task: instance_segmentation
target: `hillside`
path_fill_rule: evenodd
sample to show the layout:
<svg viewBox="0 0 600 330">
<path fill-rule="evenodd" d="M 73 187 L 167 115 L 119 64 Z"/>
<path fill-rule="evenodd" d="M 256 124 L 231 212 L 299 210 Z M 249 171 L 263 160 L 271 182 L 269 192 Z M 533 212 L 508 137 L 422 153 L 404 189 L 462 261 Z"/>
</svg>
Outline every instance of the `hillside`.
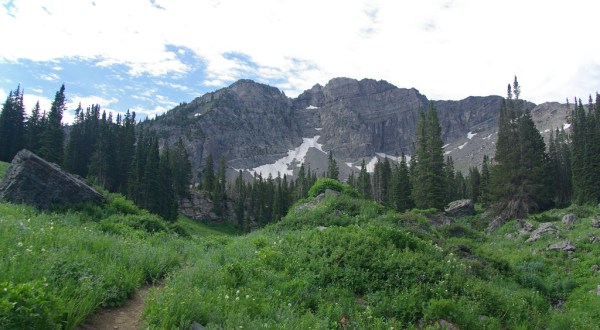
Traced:
<svg viewBox="0 0 600 330">
<path fill-rule="evenodd" d="M 454 224 L 433 228 L 428 221 L 431 211 L 415 211 L 399 214 L 373 202 L 357 198 L 357 193 L 350 187 L 338 186 L 344 192 L 319 195 L 319 182 L 308 198 L 297 203 L 280 222 L 242 236 L 231 236 L 184 219 L 171 226 L 139 209 L 118 195 L 110 194 L 108 203 L 100 207 L 85 207 L 64 212 L 41 213 L 28 207 L 0 203 L 0 253 L 4 256 L 0 261 L 0 328 L 26 327 L 30 329 L 73 328 L 100 307 L 119 305 L 144 283 L 164 279 L 164 288 L 149 293 L 143 316 L 145 324 L 152 329 L 189 329 L 194 322 L 208 329 L 259 328 L 291 329 L 326 328 L 386 329 L 455 326 L 461 329 L 503 328 L 594 329 L 600 319 L 600 297 L 597 292 L 600 257 L 600 229 L 596 228 L 600 210 L 595 207 L 575 207 L 548 211 L 518 222 L 510 222 L 491 235 L 483 234 L 475 216 L 452 219 Z M 544 222 L 551 222 L 555 231 L 531 243 L 526 240 L 534 234 L 522 228 L 532 229 Z M 549 245 L 568 240 L 575 246 L 574 252 L 548 250 Z M 571 213 L 577 216 L 575 223 L 563 224 L 560 218 Z"/>
</svg>

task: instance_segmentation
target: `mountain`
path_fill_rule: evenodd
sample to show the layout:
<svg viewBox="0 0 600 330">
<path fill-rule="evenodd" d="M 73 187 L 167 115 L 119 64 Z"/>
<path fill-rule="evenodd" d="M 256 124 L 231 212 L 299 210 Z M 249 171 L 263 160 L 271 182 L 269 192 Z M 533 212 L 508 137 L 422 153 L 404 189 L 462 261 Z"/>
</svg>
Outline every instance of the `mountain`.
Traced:
<svg viewBox="0 0 600 330">
<path fill-rule="evenodd" d="M 214 159 L 225 158 L 231 170 L 245 169 L 249 173 L 268 175 L 291 174 L 304 162 L 318 173 L 324 172 L 327 165 L 327 152 L 332 151 L 339 164 L 342 178 L 358 168 L 363 159 L 372 167 L 378 158 L 412 153 L 419 108 L 427 109 L 430 100 L 416 89 L 399 88 L 385 81 L 366 79 L 334 78 L 324 86 L 318 84 L 294 98 L 290 98 L 276 88 L 249 80 L 240 80 L 228 87 L 204 95 L 188 103 L 183 103 L 161 116 L 144 124 L 158 133 L 164 144 L 172 144 L 181 136 L 189 153 L 195 177 L 202 167 L 207 156 L 211 153 Z M 501 96 L 470 97 L 457 101 L 431 101 L 438 110 L 446 154 L 453 157 L 457 170 L 480 164 L 484 154 L 493 155 L 499 112 L 502 102 Z M 566 125 L 568 112 L 566 106 L 556 103 L 534 104 L 526 101 L 526 108 L 531 111 L 540 131 L 548 133 L 550 129 Z"/>
</svg>

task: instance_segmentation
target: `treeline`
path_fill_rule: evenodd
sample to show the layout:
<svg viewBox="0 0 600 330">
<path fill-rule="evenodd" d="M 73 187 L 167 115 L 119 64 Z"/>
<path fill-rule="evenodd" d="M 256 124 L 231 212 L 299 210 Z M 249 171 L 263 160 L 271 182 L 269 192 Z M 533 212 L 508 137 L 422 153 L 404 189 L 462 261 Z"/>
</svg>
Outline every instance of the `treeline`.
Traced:
<svg viewBox="0 0 600 330">
<path fill-rule="evenodd" d="M 160 153 L 158 139 L 154 134 L 142 130 L 136 121 L 135 113 L 117 114 L 115 119 L 111 113 L 102 112 L 99 105 L 91 105 L 84 110 L 80 103 L 75 112 L 75 122 L 68 128 L 69 135 L 65 138 L 62 120 L 66 105 L 65 89 L 64 84 L 56 94 L 49 112 L 41 111 L 39 101 L 32 110 L 30 115 L 26 118 L 23 100 L 23 92 L 19 86 L 16 91 L 10 92 L 0 114 L 0 161 L 10 162 L 19 150 L 26 148 L 47 160 L 63 166 L 67 171 L 87 178 L 111 192 L 120 192 L 131 198 L 140 206 L 168 220 L 174 220 L 177 216 L 178 206 L 177 199 L 188 194 L 188 188 L 191 177 L 191 168 L 186 151 L 181 140 L 170 147 L 165 145 Z"/>
<path fill-rule="evenodd" d="M 270 175 L 265 179 L 259 172 L 250 179 L 244 177 L 241 169 L 238 173 L 234 183 L 228 186 L 227 182 L 225 160 L 221 157 L 216 170 L 212 156 L 208 155 L 201 176 L 201 181 L 199 189 L 210 196 L 213 203 L 212 210 L 217 217 L 224 218 L 228 214 L 233 214 L 237 224 L 243 231 L 248 231 L 255 226 L 262 226 L 276 221 L 286 215 L 292 204 L 301 199 L 307 197 L 308 191 L 317 179 L 317 173 L 302 164 L 294 181 L 286 175 L 278 175 L 275 179 Z"/>
<path fill-rule="evenodd" d="M 489 158 L 485 156 L 482 168 L 471 167 L 466 176 L 460 171 L 455 170 L 452 156 L 444 159 L 441 136 L 441 131 L 435 107 L 431 104 L 427 113 L 420 109 L 417 131 L 417 142 L 414 155 L 409 162 L 403 153 L 396 162 L 386 157 L 375 164 L 373 173 L 368 173 L 364 159 L 358 174 L 351 173 L 348 179 L 348 184 L 356 188 L 363 197 L 370 199 L 401 212 L 414 208 L 426 209 L 431 208 L 442 209 L 448 202 L 460 199 L 469 198 L 476 202 L 480 201 L 485 203 L 489 203 L 489 189 L 490 175 Z"/>
<path fill-rule="evenodd" d="M 591 96 L 586 108 L 579 98 L 570 114 L 572 130 L 569 135 L 562 126 L 551 133 L 547 149 L 543 138 L 535 126 L 531 116 L 520 97 L 521 89 L 516 77 L 513 84 L 508 86 L 507 95 L 502 104 L 499 122 L 495 156 L 492 160 L 485 154 L 481 168 L 471 167 L 466 174 L 455 170 L 452 158 L 448 156 L 444 161 L 440 126 L 435 108 L 431 104 L 426 114 L 422 109 L 419 113 L 415 151 L 409 165 L 403 154 L 396 163 L 387 159 L 377 161 L 373 173 L 368 173 L 364 160 L 357 176 L 353 172 L 347 181 L 364 196 L 401 212 L 414 207 L 422 209 L 433 208 L 440 209 L 453 200 L 468 198 L 480 203 L 489 210 L 491 215 L 501 219 L 518 218 L 556 206 L 566 206 L 573 202 L 580 204 L 600 202 L 600 125 L 600 95 L 596 94 L 595 104 Z"/>
</svg>

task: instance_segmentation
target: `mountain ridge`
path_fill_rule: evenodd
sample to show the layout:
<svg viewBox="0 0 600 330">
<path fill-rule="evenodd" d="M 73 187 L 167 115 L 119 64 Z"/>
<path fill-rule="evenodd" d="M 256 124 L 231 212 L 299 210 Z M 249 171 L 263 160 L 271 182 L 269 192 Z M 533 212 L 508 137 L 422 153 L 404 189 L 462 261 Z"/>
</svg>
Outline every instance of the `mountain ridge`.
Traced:
<svg viewBox="0 0 600 330">
<path fill-rule="evenodd" d="M 341 77 L 332 79 L 325 85 L 316 84 L 293 99 L 275 87 L 245 79 L 237 81 L 229 86 L 203 95 L 188 103 L 184 103 L 146 124 L 159 134 L 162 144 L 172 144 L 181 136 L 189 154 L 196 178 L 209 153 L 216 159 L 224 157 L 230 169 L 251 169 L 274 163 L 302 144 L 303 139 L 319 136 L 318 143 L 322 145 L 324 152 L 332 151 L 338 161 L 342 177 L 349 174 L 363 160 L 369 161 L 375 157 L 411 154 L 415 140 L 415 132 L 419 109 L 426 109 L 430 102 L 436 107 L 442 128 L 442 138 L 447 146 L 445 150 L 446 155 L 453 157 L 458 170 L 480 165 L 484 153 L 493 156 L 496 126 L 503 97 L 494 95 L 486 96 L 469 96 L 461 100 L 430 100 L 415 88 L 399 88 L 384 80 L 365 79 L 359 80 Z M 524 107 L 540 119 L 540 131 L 549 130 L 548 125 L 558 127 L 558 121 L 563 126 L 568 120 L 566 106 L 556 103 L 544 103 L 541 108 L 530 102 L 526 102 Z M 324 172 L 322 159 L 304 159 L 314 169 Z"/>
</svg>

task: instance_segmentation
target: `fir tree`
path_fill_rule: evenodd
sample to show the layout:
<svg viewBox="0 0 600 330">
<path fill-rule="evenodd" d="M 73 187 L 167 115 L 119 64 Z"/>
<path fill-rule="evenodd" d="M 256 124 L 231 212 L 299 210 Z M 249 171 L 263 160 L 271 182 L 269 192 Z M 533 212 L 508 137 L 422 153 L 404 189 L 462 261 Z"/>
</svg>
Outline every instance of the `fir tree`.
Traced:
<svg viewBox="0 0 600 330">
<path fill-rule="evenodd" d="M 213 191 L 212 195 L 213 199 L 213 212 L 219 217 L 223 217 L 225 213 L 226 205 L 226 200 L 227 198 L 225 189 L 226 187 L 226 174 L 225 159 L 221 156 L 219 163 L 213 187 Z"/>
<path fill-rule="evenodd" d="M 168 147 L 160 157 L 159 170 L 158 185 L 157 189 L 160 193 L 160 197 L 158 210 L 156 210 L 156 213 L 168 221 L 174 221 L 177 219 L 178 207 L 176 195 L 173 185 L 173 180 L 170 167 L 170 153 Z"/>
<path fill-rule="evenodd" d="M 370 174 L 367 172 L 366 165 L 364 160 L 363 158 L 361 165 L 361 169 L 358 176 L 358 188 L 359 192 L 363 197 L 364 198 L 368 199 L 372 199 L 373 195 L 372 194 L 372 190 Z"/>
<path fill-rule="evenodd" d="M 63 114 L 66 109 L 65 87 L 63 83 L 59 91 L 56 92 L 54 100 L 51 105 L 51 108 L 48 114 L 47 124 L 42 135 L 42 143 L 40 151 L 41 156 L 48 161 L 61 164 L 63 159 L 64 149 L 63 145 L 64 139 L 62 120 Z"/>
<path fill-rule="evenodd" d="M 33 108 L 30 115 L 27 120 L 25 128 L 26 132 L 25 147 L 34 153 L 38 153 L 40 148 L 40 141 L 42 132 L 44 128 L 43 126 L 43 120 L 39 101 L 38 100 Z"/>
<path fill-rule="evenodd" d="M 236 218 L 238 225 L 242 230 L 247 231 L 247 226 L 245 220 L 245 207 L 246 191 L 243 176 L 242 170 L 239 170 L 239 173 L 235 183 L 236 191 L 235 206 L 235 210 Z"/>
<path fill-rule="evenodd" d="M 185 197 L 189 195 L 189 184 L 191 180 L 191 166 L 188 154 L 184 146 L 182 138 L 180 138 L 175 144 L 172 149 L 170 166 L 173 177 L 174 184 L 176 195 L 179 197 Z"/>
<path fill-rule="evenodd" d="M 215 182 L 214 165 L 213 159 L 211 154 L 209 154 L 206 159 L 205 167 L 204 168 L 202 172 L 202 189 L 208 192 L 212 192 L 214 189 Z"/>
<path fill-rule="evenodd" d="M 419 121 L 417 125 L 417 146 L 415 156 L 416 160 L 415 181 L 419 184 L 413 186 L 413 199 L 417 207 L 422 209 L 431 208 L 443 209 L 446 203 L 446 187 L 444 167 L 444 161 L 441 136 L 441 129 L 435 108 L 431 102 L 427 117 L 421 109 L 419 116 Z"/>
<path fill-rule="evenodd" d="M 25 113 L 23 101 L 23 93 L 19 85 L 15 91 L 10 91 L 0 113 L 0 161 L 10 162 L 17 152 L 23 148 L 25 144 Z"/>
<path fill-rule="evenodd" d="M 401 159 L 400 164 L 394 167 L 393 194 L 393 205 L 396 210 L 400 212 L 403 212 L 413 207 L 414 204 L 411 198 L 411 186 L 408 167 L 405 154 L 403 152 Z"/>
<path fill-rule="evenodd" d="M 328 157 L 328 167 L 326 177 L 332 179 L 339 180 L 339 169 L 336 161 L 333 157 L 333 155 L 332 151 L 330 151 Z"/>
<path fill-rule="evenodd" d="M 547 180 L 548 176 L 547 156 L 545 152 L 545 144 L 528 111 L 523 111 L 523 102 L 517 98 L 520 92 L 520 87 L 516 84 L 512 86 L 517 99 L 507 98 L 502 104 L 499 122 L 498 137 L 496 148 L 495 164 L 492 170 L 490 188 L 497 203 L 495 208 L 497 215 L 504 219 L 515 218 L 522 218 L 533 212 L 547 208 L 551 203 Z"/>
</svg>

